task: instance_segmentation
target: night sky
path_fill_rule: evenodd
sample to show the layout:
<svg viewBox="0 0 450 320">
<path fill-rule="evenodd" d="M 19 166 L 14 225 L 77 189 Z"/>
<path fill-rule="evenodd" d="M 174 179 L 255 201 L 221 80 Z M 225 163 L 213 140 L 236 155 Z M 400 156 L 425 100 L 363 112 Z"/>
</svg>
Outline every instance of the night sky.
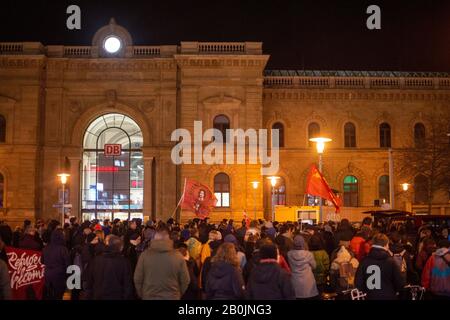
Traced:
<svg viewBox="0 0 450 320">
<path fill-rule="evenodd" d="M 167 0 L 154 1 L 122 0 L 107 1 L 93 0 L 84 1 L 48 0 L 18 1 L 2 0 L 0 10 L 0 41 L 39 41 L 45 44 L 89 45 L 96 30 L 107 23 L 112 16 L 131 33 L 135 45 L 179 44 L 180 41 L 263 41 L 264 52 L 271 55 L 268 68 L 273 69 L 356 70 L 443 71 L 450 72 L 450 0 L 385 0 L 328 0 L 238 0 L 187 0 L 183 1 Z M 71 3 L 81 6 L 82 20 L 82 29 L 75 31 L 66 30 L 66 9 Z M 381 7 L 382 29 L 371 31 L 366 28 L 366 7 L 374 3 Z"/>
</svg>

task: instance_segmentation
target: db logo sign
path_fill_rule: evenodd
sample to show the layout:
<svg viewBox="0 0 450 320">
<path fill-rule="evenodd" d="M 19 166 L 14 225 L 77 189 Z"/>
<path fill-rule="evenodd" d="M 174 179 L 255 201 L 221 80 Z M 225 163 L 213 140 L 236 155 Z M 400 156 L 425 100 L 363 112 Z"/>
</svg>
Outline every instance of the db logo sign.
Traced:
<svg viewBox="0 0 450 320">
<path fill-rule="evenodd" d="M 104 155 L 107 156 L 120 156 L 121 154 L 121 144 L 105 144 L 104 147 Z"/>
</svg>

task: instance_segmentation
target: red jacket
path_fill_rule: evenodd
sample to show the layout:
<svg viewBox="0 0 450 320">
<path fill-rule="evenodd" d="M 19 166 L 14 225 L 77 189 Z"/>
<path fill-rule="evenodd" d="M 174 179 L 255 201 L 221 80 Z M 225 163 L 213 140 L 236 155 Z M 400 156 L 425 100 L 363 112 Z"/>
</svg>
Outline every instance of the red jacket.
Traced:
<svg viewBox="0 0 450 320">
<path fill-rule="evenodd" d="M 424 267 L 422 274 L 422 286 L 426 289 L 434 294 L 444 296 L 450 296 L 450 250 L 447 248 L 440 248 L 428 259 Z"/>
</svg>

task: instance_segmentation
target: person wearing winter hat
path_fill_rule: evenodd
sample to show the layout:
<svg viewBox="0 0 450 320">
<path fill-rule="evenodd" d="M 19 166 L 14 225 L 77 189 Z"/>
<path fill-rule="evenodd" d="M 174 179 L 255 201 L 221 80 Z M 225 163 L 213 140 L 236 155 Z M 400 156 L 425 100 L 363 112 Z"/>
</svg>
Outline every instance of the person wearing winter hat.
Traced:
<svg viewBox="0 0 450 320">
<path fill-rule="evenodd" d="M 287 300 L 295 298 L 295 294 L 291 280 L 291 275 L 280 267 L 277 260 L 278 256 L 277 248 L 275 244 L 269 242 L 262 245 L 259 249 L 259 254 L 260 258 L 259 262 L 255 265 L 250 274 L 247 285 L 247 298 L 251 300 Z"/>
<path fill-rule="evenodd" d="M 316 266 L 316 262 L 312 253 L 308 249 L 305 240 L 301 235 L 294 236 L 293 245 L 293 249 L 287 252 L 288 259 L 291 269 L 292 274 L 291 279 L 295 292 L 295 297 L 298 299 L 312 299 L 317 297 L 319 293 L 317 287 L 313 271 Z"/>
</svg>

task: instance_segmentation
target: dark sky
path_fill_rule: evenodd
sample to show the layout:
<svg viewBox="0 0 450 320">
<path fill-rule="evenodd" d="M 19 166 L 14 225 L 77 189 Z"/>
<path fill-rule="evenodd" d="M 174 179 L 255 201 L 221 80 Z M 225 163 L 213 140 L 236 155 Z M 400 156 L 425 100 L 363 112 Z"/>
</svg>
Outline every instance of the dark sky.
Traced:
<svg viewBox="0 0 450 320">
<path fill-rule="evenodd" d="M 186 0 L 182 1 L 168 0 L 114 0 L 106 1 L 94 0 L 80 1 L 52 0 L 14 1 L 2 0 L 0 10 L 0 41 L 40 41 L 45 44 L 89 45 L 96 30 L 107 23 L 112 16 L 132 34 L 135 45 L 177 44 L 181 41 L 263 41 L 264 52 L 271 55 L 268 67 L 272 69 L 365 70 L 434 71 L 450 71 L 450 0 L 328 0 Z M 66 30 L 66 6 L 77 3 L 81 8 L 82 18 L 82 29 L 78 31 Z M 371 4 L 380 5 L 382 12 L 382 30 L 369 31 L 366 27 L 366 7 Z"/>
</svg>

